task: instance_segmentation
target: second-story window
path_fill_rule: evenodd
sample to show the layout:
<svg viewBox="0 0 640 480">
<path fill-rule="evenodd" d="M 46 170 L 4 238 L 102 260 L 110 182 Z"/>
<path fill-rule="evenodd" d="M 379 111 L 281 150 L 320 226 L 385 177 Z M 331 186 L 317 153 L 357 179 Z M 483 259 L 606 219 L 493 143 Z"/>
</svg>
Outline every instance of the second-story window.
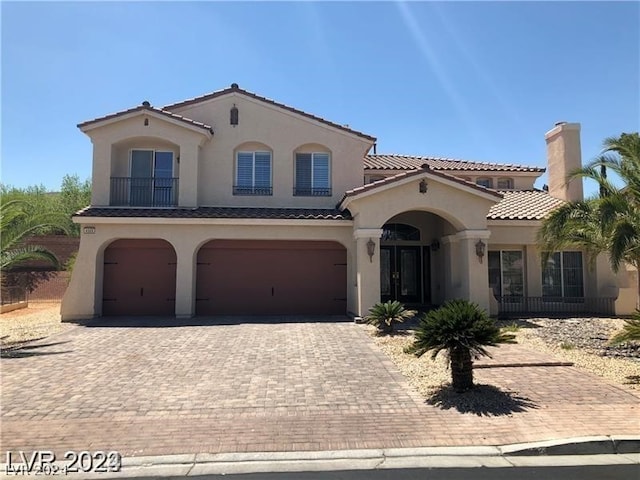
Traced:
<svg viewBox="0 0 640 480">
<path fill-rule="evenodd" d="M 297 153 L 295 165 L 295 180 L 294 195 L 299 196 L 331 196 L 330 167 L 330 159 L 328 153 L 315 152 L 313 153 Z"/>
<path fill-rule="evenodd" d="M 482 177 L 476 179 L 476 184 L 487 188 L 493 188 L 493 182 L 491 178 Z"/>
<path fill-rule="evenodd" d="M 253 152 L 245 151 L 237 152 L 235 182 L 233 189 L 234 195 L 272 195 L 272 165 L 271 152 L 265 151 L 257 151 Z"/>
<path fill-rule="evenodd" d="M 498 178 L 497 181 L 497 186 L 498 190 L 510 190 L 514 188 L 513 178 Z"/>
</svg>

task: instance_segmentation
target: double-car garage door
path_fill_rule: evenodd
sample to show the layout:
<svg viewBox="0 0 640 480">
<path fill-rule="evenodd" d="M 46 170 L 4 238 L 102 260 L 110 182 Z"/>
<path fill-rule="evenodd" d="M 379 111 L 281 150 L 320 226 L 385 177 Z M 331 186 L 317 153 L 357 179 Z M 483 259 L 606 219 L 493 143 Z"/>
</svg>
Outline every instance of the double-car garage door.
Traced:
<svg viewBox="0 0 640 480">
<path fill-rule="evenodd" d="M 346 276 L 347 267 L 346 250 L 336 242 L 216 240 L 203 245 L 198 252 L 196 270 L 196 315 L 227 314 L 272 315 L 277 314 L 344 314 L 346 310 Z M 103 315 L 173 315 L 175 311 L 176 256 L 172 246 L 161 240 L 119 240 L 108 247 L 105 252 Z"/>
</svg>

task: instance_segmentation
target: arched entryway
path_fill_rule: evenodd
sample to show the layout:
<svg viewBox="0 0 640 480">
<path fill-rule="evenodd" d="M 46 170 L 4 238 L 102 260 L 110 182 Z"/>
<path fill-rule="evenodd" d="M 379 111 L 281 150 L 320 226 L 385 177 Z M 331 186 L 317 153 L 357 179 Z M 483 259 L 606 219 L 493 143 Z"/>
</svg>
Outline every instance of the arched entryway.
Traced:
<svg viewBox="0 0 640 480">
<path fill-rule="evenodd" d="M 443 218 L 433 213 L 418 211 L 410 211 L 395 216 L 383 225 L 380 241 L 380 297 L 382 301 L 397 300 L 405 304 L 425 306 L 441 303 L 444 297 L 444 278 L 442 266 L 441 238 L 445 235 L 455 232 L 454 227 Z"/>
<path fill-rule="evenodd" d="M 121 239 L 113 242 L 105 249 L 104 256 L 103 291 L 103 316 L 175 315 L 176 270 L 176 254 L 174 248 L 168 242 L 158 239 Z"/>
<path fill-rule="evenodd" d="M 197 259 L 196 292 L 196 313 L 200 315 L 223 314 L 248 314 L 252 315 L 299 314 L 321 315 L 328 314 L 345 314 L 347 302 L 347 255 L 345 247 L 336 242 L 322 241 L 226 240 L 213 240 L 203 245 L 198 252 Z"/>
</svg>

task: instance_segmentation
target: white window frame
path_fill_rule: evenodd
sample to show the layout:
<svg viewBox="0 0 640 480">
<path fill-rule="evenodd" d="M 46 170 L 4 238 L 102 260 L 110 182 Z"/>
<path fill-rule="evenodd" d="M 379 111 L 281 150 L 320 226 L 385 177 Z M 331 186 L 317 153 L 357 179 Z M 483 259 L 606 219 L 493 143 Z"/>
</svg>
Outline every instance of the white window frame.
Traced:
<svg viewBox="0 0 640 480">
<path fill-rule="evenodd" d="M 500 177 L 499 179 L 498 177 L 496 184 L 496 188 L 499 190 L 513 190 L 514 188 L 514 182 L 513 178 L 507 177 Z M 509 184 L 508 185 L 507 187 L 503 186 L 499 186 L 501 181 L 505 181 Z"/>
<path fill-rule="evenodd" d="M 273 155 L 271 151 L 267 150 L 238 150 L 235 155 L 234 181 L 233 188 L 233 195 L 246 195 L 269 196 L 273 194 Z M 263 186 L 256 186 L 256 154 L 269 154 L 269 185 L 265 187 Z M 239 161 L 239 157 L 241 154 L 250 155 L 252 156 L 252 184 L 247 186 L 243 185 L 239 185 L 238 171 Z M 239 189 L 251 189 L 251 192 L 246 192 L 242 193 Z M 260 192 L 261 189 L 264 190 L 268 189 L 268 193 Z"/>
<path fill-rule="evenodd" d="M 543 264 L 542 269 L 542 294 L 543 298 L 585 298 L 585 265 L 583 252 L 578 250 L 565 250 L 551 253 L 550 255 L 559 254 L 560 261 L 559 264 L 560 278 L 561 296 L 546 295 L 544 294 L 545 280 L 545 271 L 547 267 Z M 565 292 L 564 253 L 579 253 L 581 258 L 581 269 L 582 291 L 582 297 L 566 297 Z"/>
<path fill-rule="evenodd" d="M 310 183 L 311 194 L 308 195 L 297 193 L 299 188 L 296 181 L 294 188 L 297 196 L 331 196 L 331 194 L 327 195 L 313 195 L 313 189 L 320 189 L 332 191 L 332 155 L 328 152 L 318 151 L 312 152 L 296 151 L 294 155 L 294 181 L 297 180 L 297 157 L 299 154 L 306 155 L 311 155 L 310 176 L 311 174 Z M 314 187 L 314 164 L 316 155 L 323 155 L 327 156 L 327 173 L 328 183 L 327 187 Z"/>
<path fill-rule="evenodd" d="M 477 185 L 482 186 L 486 188 L 493 188 L 493 183 L 494 185 L 493 179 L 490 177 L 477 177 L 475 182 L 476 184 Z M 483 185 L 480 183 L 479 182 L 484 180 L 488 181 L 489 185 Z"/>
<path fill-rule="evenodd" d="M 497 252 L 499 255 L 500 286 L 500 297 L 520 298 L 524 298 L 526 290 L 526 281 L 525 256 L 523 250 L 515 249 L 501 249 L 499 250 L 490 250 L 491 254 Z M 516 252 L 520 253 L 522 265 L 521 269 L 522 285 L 522 295 L 506 295 L 504 290 L 505 288 L 504 276 L 503 263 L 503 255 L 506 251 L 510 253 Z"/>
</svg>

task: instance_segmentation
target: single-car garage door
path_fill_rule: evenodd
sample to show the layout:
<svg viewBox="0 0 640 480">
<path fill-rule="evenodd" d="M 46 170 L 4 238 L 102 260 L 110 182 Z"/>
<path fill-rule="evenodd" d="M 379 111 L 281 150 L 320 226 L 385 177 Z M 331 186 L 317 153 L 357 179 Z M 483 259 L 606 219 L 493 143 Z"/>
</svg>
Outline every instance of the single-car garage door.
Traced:
<svg viewBox="0 0 640 480">
<path fill-rule="evenodd" d="M 109 316 L 120 315 L 175 315 L 176 257 L 174 249 L 167 241 L 155 239 L 125 239 L 115 241 L 106 248 L 104 255 L 103 299 L 103 315 Z"/>
<path fill-rule="evenodd" d="M 197 261 L 196 312 L 201 315 L 214 314 L 247 314 L 258 315 L 281 314 L 346 314 L 346 280 L 347 264 L 345 248 L 336 242 L 287 241 L 240 241 L 218 240 L 209 242 L 199 249 Z"/>
</svg>

